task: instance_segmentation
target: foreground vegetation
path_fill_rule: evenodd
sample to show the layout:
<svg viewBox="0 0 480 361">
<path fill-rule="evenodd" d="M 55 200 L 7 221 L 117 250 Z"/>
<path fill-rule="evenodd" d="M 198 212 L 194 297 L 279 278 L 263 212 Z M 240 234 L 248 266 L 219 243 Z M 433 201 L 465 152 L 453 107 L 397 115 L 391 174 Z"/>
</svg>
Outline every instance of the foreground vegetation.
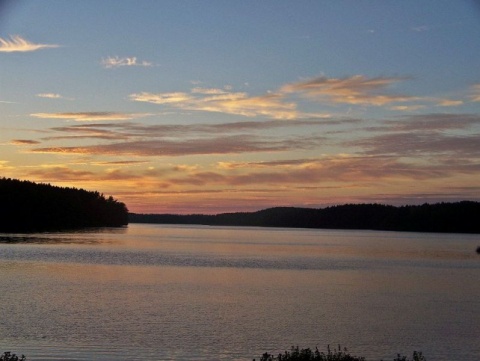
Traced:
<svg viewBox="0 0 480 361">
<path fill-rule="evenodd" d="M 286 207 L 271 208 L 255 212 L 233 213 L 227 213 L 215 215 L 182 215 L 160 214 L 130 214 L 128 220 L 132 223 L 194 224 L 210 225 L 243 226 L 314 228 L 335 229 L 360 229 L 398 231 L 427 232 L 472 233 L 480 233 L 480 223 L 477 219 L 480 215 L 480 202 L 462 201 L 463 202 L 449 203 L 425 204 L 417 206 L 412 205 L 399 207 L 376 204 L 351 204 L 328 207 L 321 209 Z"/>
<path fill-rule="evenodd" d="M 128 210 L 124 203 L 118 201 L 111 197 L 107 198 L 102 194 L 81 189 L 56 187 L 48 184 L 39 184 L 27 181 L 23 181 L 12 179 L 0 178 L 0 232 L 32 232 L 82 228 L 87 227 L 114 227 L 128 224 Z"/>
<path fill-rule="evenodd" d="M 16 354 L 12 354 L 11 352 L 4 352 L 0 357 L 0 361 L 26 361 L 26 357 L 23 355 L 20 357 L 19 358 Z"/>
<path fill-rule="evenodd" d="M 310 348 L 302 349 L 292 346 L 290 351 L 286 351 L 275 356 L 265 352 L 260 359 L 260 361 L 366 361 L 365 357 L 351 356 L 346 348 L 342 350 L 339 344 L 338 349 L 331 349 L 329 345 L 327 348 L 327 352 L 320 352 L 317 347 L 313 352 Z M 414 351 L 411 359 L 408 358 L 399 354 L 392 361 L 426 361 L 426 359 L 421 352 Z"/>
<path fill-rule="evenodd" d="M 338 349 L 332 349 L 328 345 L 326 353 L 320 352 L 317 347 L 313 352 L 310 348 L 304 349 L 299 349 L 299 347 L 291 347 L 291 350 L 274 356 L 268 353 L 265 353 L 261 356 L 260 361 L 367 361 L 364 357 L 353 356 L 349 354 L 346 348 L 342 350 L 339 344 Z M 392 361 L 426 361 L 426 359 L 421 352 L 414 351 L 411 359 L 408 358 L 399 354 Z M 19 357 L 9 352 L 4 352 L 4 354 L 0 356 L 0 361 L 26 361 L 26 357 L 23 355 Z"/>
</svg>

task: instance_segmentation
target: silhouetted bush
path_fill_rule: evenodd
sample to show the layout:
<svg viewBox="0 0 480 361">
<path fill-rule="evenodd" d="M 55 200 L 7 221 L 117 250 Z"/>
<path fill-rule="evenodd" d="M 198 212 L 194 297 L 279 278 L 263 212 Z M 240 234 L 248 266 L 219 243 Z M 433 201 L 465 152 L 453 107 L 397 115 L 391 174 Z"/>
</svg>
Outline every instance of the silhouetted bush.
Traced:
<svg viewBox="0 0 480 361">
<path fill-rule="evenodd" d="M 283 355 L 282 352 L 276 356 L 271 355 L 268 353 L 264 353 L 260 359 L 260 361 L 365 361 L 365 358 L 361 357 L 351 356 L 348 352 L 346 348 L 342 350 L 339 344 L 338 349 L 331 350 L 330 346 L 327 347 L 327 353 L 321 352 L 316 347 L 314 352 L 310 348 L 300 349 L 297 345 L 296 347 L 292 346 L 290 351 L 284 351 Z"/>
<path fill-rule="evenodd" d="M 23 355 L 20 357 L 19 357 L 15 354 L 11 354 L 11 352 L 4 352 L 3 355 L 0 356 L 0 361 L 25 361 L 26 359 L 27 358 Z"/>
<path fill-rule="evenodd" d="M 421 352 L 414 351 L 413 354 L 411 361 L 422 361 L 426 361 L 426 359 Z M 406 356 L 402 356 L 399 354 L 397 354 L 397 357 L 392 361 L 410 361 Z"/>
<path fill-rule="evenodd" d="M 265 353 L 261 356 L 260 361 L 367 361 L 364 357 L 351 356 L 346 348 L 342 349 L 339 344 L 338 349 L 332 349 L 328 345 L 326 353 L 320 352 L 317 347 L 313 352 L 310 348 L 300 349 L 297 345 L 296 347 L 292 346 L 290 351 L 286 351 L 275 356 L 268 353 Z M 392 361 L 426 361 L 426 359 L 421 352 L 414 351 L 411 360 L 404 356 L 397 354 L 397 357 Z"/>
</svg>

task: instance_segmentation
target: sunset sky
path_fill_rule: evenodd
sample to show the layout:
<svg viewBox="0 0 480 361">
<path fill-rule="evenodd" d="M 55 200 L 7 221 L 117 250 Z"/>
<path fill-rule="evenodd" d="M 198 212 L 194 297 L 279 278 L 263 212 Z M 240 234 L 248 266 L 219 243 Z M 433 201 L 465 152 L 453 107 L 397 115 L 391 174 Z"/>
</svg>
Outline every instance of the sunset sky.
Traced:
<svg viewBox="0 0 480 361">
<path fill-rule="evenodd" d="M 117 1 L 0 1 L 0 176 L 99 191 L 126 203 L 130 211 L 148 213 L 210 213 L 257 210 L 273 206 L 321 207 L 347 203 L 417 204 L 443 201 L 480 200 L 480 4 L 476 1 L 449 0 L 359 1 L 249 1 Z"/>
</svg>

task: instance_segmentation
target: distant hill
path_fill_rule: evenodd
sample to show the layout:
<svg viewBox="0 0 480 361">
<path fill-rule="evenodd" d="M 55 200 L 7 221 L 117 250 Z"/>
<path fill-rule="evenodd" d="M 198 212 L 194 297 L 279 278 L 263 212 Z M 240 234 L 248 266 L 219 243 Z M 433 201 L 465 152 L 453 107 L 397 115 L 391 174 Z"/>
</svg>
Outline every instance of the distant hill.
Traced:
<svg viewBox="0 0 480 361">
<path fill-rule="evenodd" d="M 425 204 L 417 206 L 412 205 L 397 207 L 388 205 L 372 204 L 351 204 L 328 207 L 321 209 L 286 207 L 271 208 L 255 212 L 237 213 L 228 213 L 213 215 L 134 214 L 129 213 L 129 222 L 136 223 L 187 224 L 243 226 L 280 227 L 308 228 L 343 229 L 382 230 L 397 231 L 428 232 L 471 233 L 480 233 L 480 203 L 471 201 L 461 201 L 463 202 L 449 203 Z"/>
<path fill-rule="evenodd" d="M 81 189 L 56 187 L 46 184 L 39 184 L 28 181 L 22 181 L 14 179 L 0 178 L 0 232 L 25 232 L 73 229 L 88 227 L 102 227 L 107 226 L 116 227 L 128 224 L 128 210 L 124 203 L 119 202 L 111 197 L 105 198 L 102 194 Z"/>
</svg>

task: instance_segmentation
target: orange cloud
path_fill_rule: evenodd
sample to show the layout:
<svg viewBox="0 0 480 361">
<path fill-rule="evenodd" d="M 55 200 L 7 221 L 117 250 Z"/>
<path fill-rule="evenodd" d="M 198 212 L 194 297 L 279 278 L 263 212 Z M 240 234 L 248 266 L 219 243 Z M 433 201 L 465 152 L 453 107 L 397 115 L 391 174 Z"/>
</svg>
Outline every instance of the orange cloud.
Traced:
<svg viewBox="0 0 480 361">
<path fill-rule="evenodd" d="M 281 88 L 281 92 L 286 93 L 301 93 L 316 100 L 329 102 L 359 105 L 366 105 L 381 106 L 392 103 L 416 100 L 419 98 L 404 95 L 388 94 L 384 92 L 386 88 L 398 82 L 405 80 L 407 78 L 389 77 L 384 77 L 368 78 L 362 75 L 356 75 L 351 77 L 341 78 L 328 78 L 323 76 L 300 82 L 288 84 Z"/>
<path fill-rule="evenodd" d="M 228 114 L 240 115 L 248 117 L 263 116 L 270 117 L 274 119 L 294 119 L 308 116 L 327 117 L 327 114 L 304 114 L 297 111 L 297 104 L 290 102 L 285 102 L 282 94 L 274 93 L 270 93 L 259 96 L 251 96 L 242 92 L 231 92 L 219 89 L 213 89 L 195 88 L 189 93 L 182 92 L 164 93 L 150 93 L 144 92 L 130 95 L 130 100 L 141 102 L 146 102 L 163 105 L 167 105 L 181 109 L 223 113 Z"/>
<path fill-rule="evenodd" d="M 184 185 L 205 186 L 209 185 L 250 186 L 262 184 L 272 186 L 289 186 L 294 185 L 298 186 L 311 184 L 324 185 L 333 182 L 338 186 L 342 183 L 352 183 L 390 179 L 407 179 L 411 180 L 428 179 L 435 177 L 445 177 L 455 172 L 446 166 L 440 170 L 435 166 L 422 166 L 398 160 L 394 157 L 356 156 L 344 156 L 340 155 L 335 157 L 329 157 L 318 159 L 309 159 L 254 163 L 247 163 L 224 165 L 220 171 L 206 171 L 192 172 L 186 176 L 172 178 L 168 181 L 176 185 Z"/>
<path fill-rule="evenodd" d="M 145 102 L 157 104 L 173 104 L 177 103 L 182 104 L 187 103 L 195 99 L 186 93 L 180 92 L 162 93 L 156 94 L 145 92 L 135 94 L 131 94 L 130 97 L 131 100 L 139 102 Z"/>
<path fill-rule="evenodd" d="M 65 113 L 34 113 L 29 115 L 39 118 L 52 119 L 59 119 L 81 121 L 93 121 L 116 120 L 129 120 L 142 117 L 149 116 L 150 114 L 116 113 L 118 112 L 79 112 L 75 113 L 71 112 Z"/>
</svg>

